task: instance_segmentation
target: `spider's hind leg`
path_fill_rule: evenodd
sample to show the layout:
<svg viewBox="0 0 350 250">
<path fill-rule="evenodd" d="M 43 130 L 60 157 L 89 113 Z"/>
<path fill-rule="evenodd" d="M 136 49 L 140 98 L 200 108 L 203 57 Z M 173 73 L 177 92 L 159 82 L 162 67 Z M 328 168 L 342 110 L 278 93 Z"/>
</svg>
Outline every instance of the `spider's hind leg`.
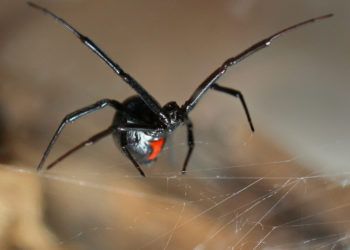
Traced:
<svg viewBox="0 0 350 250">
<path fill-rule="evenodd" d="M 185 122 L 187 127 L 187 136 L 188 150 L 183 166 L 182 170 L 182 174 L 185 174 L 187 169 L 187 165 L 191 156 L 195 145 L 194 141 L 193 130 L 193 125 L 190 119 L 188 117 Z"/>
<path fill-rule="evenodd" d="M 124 112 L 123 105 L 118 102 L 114 100 L 107 99 L 103 99 L 93 104 L 73 112 L 65 116 L 55 133 L 46 149 L 37 168 L 38 171 L 41 170 L 52 148 L 56 142 L 59 136 L 62 132 L 64 128 L 66 125 L 74 122 L 78 119 L 83 117 L 84 116 L 97 111 L 104 108 L 108 106 L 112 107 L 117 110 L 120 111 Z"/>
<path fill-rule="evenodd" d="M 60 162 L 67 157 L 80 149 L 86 146 L 89 146 L 97 142 L 107 136 L 111 134 L 114 130 L 113 126 L 108 128 L 94 135 L 93 136 L 74 147 L 58 158 L 47 166 L 47 169 L 50 169 L 58 163 Z"/>
<path fill-rule="evenodd" d="M 120 142 L 121 148 L 130 161 L 132 162 L 135 167 L 139 172 L 142 175 L 140 176 L 146 177 L 144 172 L 143 171 L 140 166 L 134 158 L 131 153 L 127 147 L 127 140 L 126 135 L 124 132 L 120 137 Z"/>
</svg>

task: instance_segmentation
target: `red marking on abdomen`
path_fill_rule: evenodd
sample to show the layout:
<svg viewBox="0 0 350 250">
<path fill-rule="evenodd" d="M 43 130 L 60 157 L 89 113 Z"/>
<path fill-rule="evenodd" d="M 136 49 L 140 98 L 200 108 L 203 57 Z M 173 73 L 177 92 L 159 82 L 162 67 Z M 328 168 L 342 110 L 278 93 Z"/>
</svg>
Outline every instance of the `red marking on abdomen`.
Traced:
<svg viewBox="0 0 350 250">
<path fill-rule="evenodd" d="M 148 158 L 148 160 L 154 160 L 159 154 L 161 152 L 165 142 L 165 140 L 164 138 L 160 138 L 159 140 L 152 141 L 151 140 L 150 145 L 152 149 L 152 151 Z"/>
</svg>

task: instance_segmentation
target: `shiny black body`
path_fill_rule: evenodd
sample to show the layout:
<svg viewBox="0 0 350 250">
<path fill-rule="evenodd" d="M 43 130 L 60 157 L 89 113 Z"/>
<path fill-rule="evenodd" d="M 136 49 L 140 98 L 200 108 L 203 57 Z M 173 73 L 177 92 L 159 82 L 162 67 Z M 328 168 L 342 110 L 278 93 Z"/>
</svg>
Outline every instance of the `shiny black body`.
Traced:
<svg viewBox="0 0 350 250">
<path fill-rule="evenodd" d="M 108 99 L 104 99 L 69 114 L 63 119 L 51 140 L 37 168 L 41 170 L 54 144 L 65 126 L 88 114 L 95 112 L 106 107 L 110 107 L 116 110 L 116 114 L 113 122 L 111 126 L 105 130 L 91 137 L 70 150 L 46 167 L 49 169 L 62 160 L 82 147 L 90 145 L 111 134 L 113 135 L 121 149 L 137 169 L 142 176 L 146 176 L 145 175 L 139 164 L 147 164 L 155 160 L 163 147 L 156 143 L 160 140 L 165 142 L 168 135 L 172 133 L 178 126 L 185 124 L 187 128 L 187 137 L 188 151 L 182 169 L 182 173 L 186 172 L 188 162 L 191 156 L 194 146 L 193 126 L 191 121 L 188 116 L 198 102 L 208 90 L 213 90 L 228 94 L 239 99 L 243 107 L 249 123 L 251 130 L 254 131 L 253 124 L 246 104 L 243 96 L 240 91 L 231 88 L 220 86 L 218 83 L 219 78 L 225 73 L 229 67 L 233 66 L 258 51 L 269 46 L 273 40 L 277 39 L 281 35 L 286 32 L 306 24 L 333 16 L 330 14 L 310 19 L 284 29 L 256 43 L 236 56 L 228 59 L 202 82 L 186 102 L 181 107 L 174 102 L 170 102 L 161 107 L 154 97 L 149 94 L 134 78 L 127 73 L 116 63 L 89 38 L 79 32 L 64 20 L 48 10 L 29 1 L 28 5 L 52 17 L 69 31 L 73 33 L 78 39 L 101 59 L 126 83 L 139 95 L 131 97 L 122 103 L 115 100 Z"/>
<path fill-rule="evenodd" d="M 159 124 L 158 120 L 154 113 L 153 113 L 139 96 L 132 96 L 123 102 L 123 107 L 127 110 L 127 114 L 123 112 L 116 112 L 112 126 L 116 128 L 113 132 L 113 136 L 117 145 L 119 145 L 122 151 L 126 147 L 127 149 L 139 164 L 144 165 L 148 164 L 155 160 L 149 160 L 149 156 L 152 152 L 152 147 L 149 142 L 161 139 L 166 140 L 168 133 L 162 129 L 152 129 L 155 128 L 160 128 L 161 124 Z M 127 129 L 123 130 L 120 128 L 133 128 L 131 127 L 144 128 L 150 127 L 150 129 L 140 130 L 142 129 Z M 132 119 L 137 116 L 138 120 Z"/>
</svg>

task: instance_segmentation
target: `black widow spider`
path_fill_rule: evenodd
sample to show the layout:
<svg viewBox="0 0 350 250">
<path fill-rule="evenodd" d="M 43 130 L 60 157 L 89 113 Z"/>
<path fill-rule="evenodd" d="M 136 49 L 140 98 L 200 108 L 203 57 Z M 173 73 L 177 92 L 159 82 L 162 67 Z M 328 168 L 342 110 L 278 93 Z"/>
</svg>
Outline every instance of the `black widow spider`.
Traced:
<svg viewBox="0 0 350 250">
<path fill-rule="evenodd" d="M 233 96 L 239 98 L 243 107 L 251 129 L 254 133 L 254 127 L 246 104 L 243 96 L 240 91 L 234 89 L 221 86 L 217 83 L 219 79 L 227 70 L 231 66 L 235 65 L 244 59 L 258 51 L 269 46 L 271 42 L 279 37 L 286 32 L 306 24 L 330 17 L 334 14 L 329 14 L 310 19 L 299 23 L 284 29 L 256 43 L 236 56 L 227 60 L 201 83 L 191 96 L 181 107 L 175 102 L 170 102 L 161 107 L 159 103 L 131 76 L 127 73 L 91 40 L 82 34 L 64 20 L 50 11 L 32 2 L 27 2 L 28 5 L 49 15 L 71 32 L 85 45 L 100 58 L 138 94 L 127 99 L 122 103 L 115 100 L 108 99 L 104 99 L 66 115 L 59 126 L 51 140 L 36 170 L 41 170 L 52 148 L 66 124 L 72 123 L 83 116 L 107 107 L 111 107 L 116 110 L 116 114 L 110 127 L 79 144 L 61 156 L 49 165 L 47 167 L 48 170 L 74 152 L 85 146 L 93 144 L 108 135 L 112 134 L 123 151 L 142 176 L 146 176 L 139 165 L 150 163 L 156 160 L 164 145 L 167 137 L 179 126 L 184 123 L 187 125 L 187 133 L 188 151 L 182 169 L 183 175 L 186 171 L 186 168 L 194 147 L 193 126 L 188 114 L 196 105 L 202 96 L 210 89 L 225 93 Z"/>
</svg>

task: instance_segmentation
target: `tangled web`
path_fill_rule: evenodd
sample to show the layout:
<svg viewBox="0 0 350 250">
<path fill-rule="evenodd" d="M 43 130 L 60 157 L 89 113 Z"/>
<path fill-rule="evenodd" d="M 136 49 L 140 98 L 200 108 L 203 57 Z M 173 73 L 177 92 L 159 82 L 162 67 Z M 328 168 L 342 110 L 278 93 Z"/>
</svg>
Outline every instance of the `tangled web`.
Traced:
<svg viewBox="0 0 350 250">
<path fill-rule="evenodd" d="M 105 160 L 99 169 L 89 160 L 102 157 L 93 155 L 81 163 L 82 159 L 77 159 L 76 164 L 84 167 L 72 171 L 73 160 L 66 162 L 71 166 L 42 173 L 41 177 L 47 182 L 46 195 L 48 199 L 48 220 L 58 235 L 61 246 L 78 246 L 84 249 L 345 249 L 349 246 L 350 206 L 349 189 L 348 185 L 350 172 L 321 173 L 301 166 L 304 155 L 291 156 L 284 154 L 264 140 L 255 136 L 247 136 L 235 145 L 215 142 L 214 138 L 207 137 L 202 141 L 197 141 L 196 153 L 187 175 L 180 175 L 178 166 L 181 159 L 181 152 L 186 150 L 186 144 L 182 142 L 173 142 L 167 146 L 165 156 L 160 159 L 153 168 L 146 169 L 147 179 L 134 174 L 132 165 L 121 156 L 117 166 L 129 174 L 117 172 L 115 157 L 112 161 Z M 333 149 L 345 149 L 346 140 L 336 140 L 323 144 L 322 148 Z M 218 148 L 226 150 L 214 150 Z"/>
</svg>

